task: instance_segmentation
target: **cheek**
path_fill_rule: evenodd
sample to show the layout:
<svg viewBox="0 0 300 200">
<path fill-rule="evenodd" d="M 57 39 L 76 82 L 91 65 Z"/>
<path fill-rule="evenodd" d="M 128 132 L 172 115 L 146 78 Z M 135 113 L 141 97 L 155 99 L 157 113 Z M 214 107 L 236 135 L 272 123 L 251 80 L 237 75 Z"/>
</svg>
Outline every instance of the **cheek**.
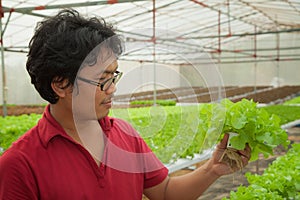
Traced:
<svg viewBox="0 0 300 200">
<path fill-rule="evenodd" d="M 96 93 L 95 93 L 96 91 L 89 88 L 80 88 L 79 92 L 77 95 L 75 94 L 74 93 L 72 107 L 73 105 L 74 114 L 83 115 L 85 116 L 90 115 L 94 115 L 95 111 L 95 104 L 97 103 L 95 97 Z"/>
<path fill-rule="evenodd" d="M 100 91 L 97 90 L 95 94 L 94 95 L 94 101 L 96 105 L 98 105 L 102 103 L 102 102 L 105 98 L 104 92 Z"/>
</svg>

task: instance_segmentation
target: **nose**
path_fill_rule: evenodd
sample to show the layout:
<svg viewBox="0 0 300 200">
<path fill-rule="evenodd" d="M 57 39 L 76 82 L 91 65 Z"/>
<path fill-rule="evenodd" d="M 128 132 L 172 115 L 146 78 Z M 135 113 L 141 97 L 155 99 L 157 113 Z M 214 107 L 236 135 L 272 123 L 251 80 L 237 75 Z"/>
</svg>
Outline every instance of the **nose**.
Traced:
<svg viewBox="0 0 300 200">
<path fill-rule="evenodd" d="M 115 84 L 113 83 L 112 83 L 109 88 L 105 91 L 107 95 L 108 94 L 109 95 L 115 93 L 117 89 Z"/>
</svg>

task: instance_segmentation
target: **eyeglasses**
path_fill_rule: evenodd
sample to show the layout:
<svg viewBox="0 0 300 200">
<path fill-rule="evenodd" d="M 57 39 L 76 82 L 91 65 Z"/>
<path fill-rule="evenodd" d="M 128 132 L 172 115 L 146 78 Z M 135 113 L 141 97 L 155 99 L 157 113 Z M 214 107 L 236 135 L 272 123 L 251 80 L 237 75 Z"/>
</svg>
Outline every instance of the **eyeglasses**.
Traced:
<svg viewBox="0 0 300 200">
<path fill-rule="evenodd" d="M 81 77 L 76 77 L 80 80 L 93 85 L 100 87 L 101 91 L 107 91 L 110 87 L 112 84 L 112 83 L 116 84 L 120 79 L 123 73 L 124 72 L 116 71 L 114 76 L 113 77 L 108 79 L 103 82 L 102 83 L 86 79 Z"/>
</svg>

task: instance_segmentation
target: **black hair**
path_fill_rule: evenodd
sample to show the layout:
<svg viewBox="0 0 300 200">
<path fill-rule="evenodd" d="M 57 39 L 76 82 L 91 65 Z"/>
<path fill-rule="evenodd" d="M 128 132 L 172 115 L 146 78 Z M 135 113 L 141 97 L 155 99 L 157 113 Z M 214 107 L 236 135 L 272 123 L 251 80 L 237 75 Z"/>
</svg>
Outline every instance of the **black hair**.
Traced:
<svg viewBox="0 0 300 200">
<path fill-rule="evenodd" d="M 97 56 L 89 56 L 88 61 L 86 58 L 95 47 L 104 41 L 109 40 L 109 47 L 116 56 L 117 57 L 123 52 L 121 39 L 116 34 L 112 25 L 106 23 L 104 19 L 95 17 L 87 18 L 82 17 L 78 12 L 72 9 L 63 9 L 55 16 L 38 23 L 35 29 L 35 33 L 29 44 L 29 50 L 26 68 L 31 78 L 31 82 L 39 93 L 42 98 L 54 105 L 58 100 L 58 95 L 52 90 L 51 83 L 55 81 L 59 82 L 67 80 L 67 87 L 73 85 L 78 71 L 84 60 L 92 63 L 96 63 Z"/>
</svg>

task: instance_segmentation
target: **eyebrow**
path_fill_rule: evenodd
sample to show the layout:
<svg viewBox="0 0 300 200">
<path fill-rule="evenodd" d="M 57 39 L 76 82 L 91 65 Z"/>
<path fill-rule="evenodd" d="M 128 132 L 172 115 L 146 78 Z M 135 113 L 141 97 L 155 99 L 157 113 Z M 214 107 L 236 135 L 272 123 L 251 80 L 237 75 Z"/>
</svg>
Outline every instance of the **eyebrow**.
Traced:
<svg viewBox="0 0 300 200">
<path fill-rule="evenodd" d="M 118 64 L 114 70 L 108 70 L 100 71 L 99 75 L 100 74 L 105 73 L 109 73 L 107 74 L 111 73 L 115 73 L 118 69 L 119 65 L 118 67 Z"/>
</svg>

